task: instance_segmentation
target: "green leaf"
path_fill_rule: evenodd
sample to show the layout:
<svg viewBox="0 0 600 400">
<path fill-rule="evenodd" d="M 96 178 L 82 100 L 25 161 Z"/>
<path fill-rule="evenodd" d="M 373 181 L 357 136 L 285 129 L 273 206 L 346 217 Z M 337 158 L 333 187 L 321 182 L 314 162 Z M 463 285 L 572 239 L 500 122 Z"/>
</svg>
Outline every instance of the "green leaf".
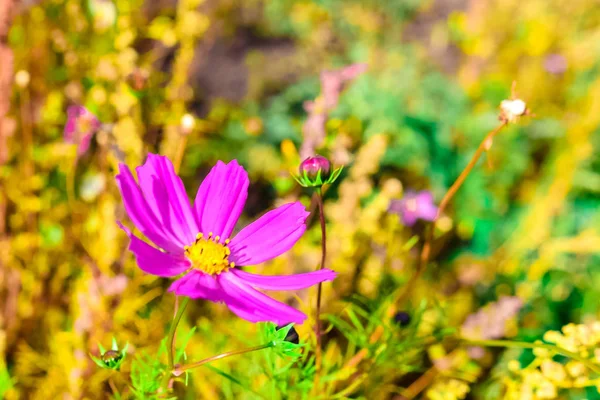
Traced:
<svg viewBox="0 0 600 400">
<path fill-rule="evenodd" d="M 220 369 L 209 364 L 205 364 L 204 366 L 209 369 L 226 379 L 258 397 L 259 398 L 263 398 L 256 391 L 252 389 L 248 383 L 243 382 L 237 378 L 226 372 Z"/>
<path fill-rule="evenodd" d="M 4 394 L 10 390 L 13 386 L 13 381 L 3 361 L 0 361 L 0 398 L 4 398 Z"/>
</svg>

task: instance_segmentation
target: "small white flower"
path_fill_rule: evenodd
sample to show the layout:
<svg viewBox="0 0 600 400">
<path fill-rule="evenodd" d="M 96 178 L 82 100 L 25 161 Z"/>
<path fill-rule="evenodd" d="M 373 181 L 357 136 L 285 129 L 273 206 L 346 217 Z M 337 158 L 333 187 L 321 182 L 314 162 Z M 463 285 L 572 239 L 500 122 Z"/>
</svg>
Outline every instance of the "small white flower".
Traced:
<svg viewBox="0 0 600 400">
<path fill-rule="evenodd" d="M 501 117 L 505 119 L 506 121 L 511 122 L 515 121 L 520 116 L 526 115 L 527 111 L 527 107 L 525 102 L 519 99 L 515 99 L 513 100 L 503 100 L 500 105 L 501 113 Z"/>
<path fill-rule="evenodd" d="M 195 120 L 194 116 L 188 113 L 188 114 L 183 115 L 180 122 L 182 131 L 183 134 L 187 134 L 191 133 L 194 128 L 196 124 L 196 120 Z"/>
</svg>

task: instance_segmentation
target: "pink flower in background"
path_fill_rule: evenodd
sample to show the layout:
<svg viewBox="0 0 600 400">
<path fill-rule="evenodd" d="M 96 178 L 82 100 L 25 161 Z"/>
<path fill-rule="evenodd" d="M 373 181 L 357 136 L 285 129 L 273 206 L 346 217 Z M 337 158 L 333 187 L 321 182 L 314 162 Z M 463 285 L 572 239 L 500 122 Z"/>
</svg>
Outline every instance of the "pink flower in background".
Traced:
<svg viewBox="0 0 600 400">
<path fill-rule="evenodd" d="M 489 303 L 476 312 L 467 317 L 461 328 L 461 334 L 464 338 L 476 340 L 479 339 L 498 339 L 506 336 L 508 324 L 510 320 L 516 317 L 523 305 L 522 299 L 512 296 L 503 296 L 496 302 Z M 469 348 L 468 351 L 472 358 L 480 358 L 483 354 L 483 349 L 479 347 L 475 346 Z"/>
<path fill-rule="evenodd" d="M 391 201 L 388 211 L 394 213 L 399 214 L 405 225 L 410 226 L 414 225 L 418 219 L 432 221 L 435 219 L 438 209 L 434 203 L 432 194 L 428 191 L 415 192 L 413 191 L 407 191 L 402 199 Z"/>
<path fill-rule="evenodd" d="M 355 79 L 367 70 L 367 64 L 352 64 L 341 69 L 332 71 L 323 71 L 321 74 L 321 81 L 322 95 L 324 99 L 324 106 L 326 110 L 331 110 L 338 106 L 339 101 L 339 97 L 346 84 Z"/>
<path fill-rule="evenodd" d="M 321 95 L 314 101 L 309 101 L 305 102 L 304 107 L 308 113 L 308 117 L 303 126 L 303 143 L 300 151 L 300 155 L 302 159 L 312 156 L 325 138 L 325 126 L 329 112 L 337 107 L 339 100 L 339 96 L 347 84 L 356 78 L 367 70 L 367 64 L 352 64 L 341 69 L 332 71 L 323 71 L 320 78 L 321 82 Z"/>
<path fill-rule="evenodd" d="M 100 129 L 101 124 L 97 117 L 83 106 L 70 106 L 67 110 L 67 121 L 64 130 L 64 138 L 67 143 L 77 144 L 77 152 L 78 156 L 83 155 L 89 148 L 93 135 Z"/>
<path fill-rule="evenodd" d="M 544 67 L 546 71 L 552 74 L 558 75 L 562 74 L 566 71 L 568 67 L 568 63 L 566 58 L 560 54 L 549 54 L 544 60 Z"/>
<path fill-rule="evenodd" d="M 461 328 L 461 335 L 466 338 L 473 339 L 498 339 L 504 337 L 506 333 L 506 324 L 508 320 L 516 316 L 523 305 L 521 298 L 510 296 L 502 296 L 497 302 L 493 302 L 488 304 L 475 313 L 468 316 Z"/>
<path fill-rule="evenodd" d="M 201 184 L 191 207 L 181 179 L 176 175 L 172 164 L 166 157 L 149 154 L 145 164 L 137 168 L 138 184 L 126 164 L 120 164 L 117 179 L 127 213 L 136 227 L 160 249 L 152 246 L 141 240 L 125 227 L 121 226 L 131 239 L 129 250 L 133 252 L 140 268 L 150 274 L 165 277 L 183 276 L 173 282 L 169 290 L 178 295 L 225 303 L 237 316 L 252 322 L 271 321 L 279 325 L 305 322 L 305 314 L 256 290 L 296 290 L 306 288 L 321 282 L 333 280 L 337 274 L 329 269 L 288 276 L 262 276 L 239 270 L 236 266 L 255 265 L 274 258 L 291 249 L 306 229 L 305 220 L 308 213 L 300 202 L 286 204 L 268 212 L 229 239 L 246 203 L 249 180 L 246 171 L 235 160 L 226 165 L 219 160 Z"/>
</svg>

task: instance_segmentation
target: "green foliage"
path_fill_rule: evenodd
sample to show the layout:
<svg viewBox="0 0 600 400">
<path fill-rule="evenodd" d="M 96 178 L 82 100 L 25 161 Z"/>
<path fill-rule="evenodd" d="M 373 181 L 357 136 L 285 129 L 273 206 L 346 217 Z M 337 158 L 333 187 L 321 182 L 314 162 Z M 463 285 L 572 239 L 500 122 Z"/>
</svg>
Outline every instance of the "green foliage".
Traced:
<svg viewBox="0 0 600 400">
<path fill-rule="evenodd" d="M 0 363 L 0 398 L 3 398 L 4 394 L 8 392 L 13 386 L 13 381 L 4 363 L 2 363 L 4 362 Z"/>
<path fill-rule="evenodd" d="M 162 358 L 166 357 L 167 349 L 167 337 L 161 341 L 158 351 L 154 355 L 147 352 L 139 353 L 132 362 L 131 369 L 131 385 L 132 393 L 139 399 L 161 399 L 166 398 L 158 393 L 161 388 L 162 377 L 167 373 L 171 374 L 167 369 L 167 365 L 160 361 Z M 193 327 L 183 337 L 179 337 L 174 354 L 174 363 L 176 364 L 187 360 L 186 347 L 196 331 Z M 189 381 L 189 372 L 183 374 L 186 386 Z M 175 396 L 170 399 L 175 399 Z"/>
</svg>

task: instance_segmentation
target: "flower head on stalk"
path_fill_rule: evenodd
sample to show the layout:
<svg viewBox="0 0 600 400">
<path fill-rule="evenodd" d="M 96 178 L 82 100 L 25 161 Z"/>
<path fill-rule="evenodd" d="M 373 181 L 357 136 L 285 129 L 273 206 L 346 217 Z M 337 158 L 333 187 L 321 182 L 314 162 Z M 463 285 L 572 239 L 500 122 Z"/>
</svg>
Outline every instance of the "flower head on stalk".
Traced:
<svg viewBox="0 0 600 400">
<path fill-rule="evenodd" d="M 499 120 L 505 123 L 513 123 L 519 120 L 520 117 L 527 116 L 535 116 L 528 107 L 526 103 L 517 96 L 516 89 L 516 81 L 513 81 L 511 89 L 511 95 L 510 99 L 505 100 L 501 101 L 500 106 L 500 111 Z"/>
<path fill-rule="evenodd" d="M 131 239 L 129 250 L 134 253 L 139 267 L 145 272 L 162 277 L 178 277 L 168 290 L 180 296 L 226 304 L 230 310 L 240 317 L 252 322 L 271 321 L 279 325 L 304 322 L 306 315 L 290 306 L 272 299 L 256 289 L 269 290 L 298 290 L 335 278 L 335 272 L 327 269 L 289 276 L 263 276 L 243 271 L 237 267 L 255 265 L 276 257 L 291 249 L 306 229 L 305 220 L 308 214 L 300 202 L 286 204 L 268 212 L 229 239 L 246 202 L 249 183 L 247 172 L 235 160 L 229 163 L 217 162 L 198 189 L 193 206 L 189 202 L 182 181 L 175 173 L 172 163 L 164 156 L 149 154 L 145 164 L 136 168 L 138 183 L 126 165 L 120 164 L 117 179 L 127 213 L 134 224 L 156 247 L 151 246 L 137 237 L 127 227 L 121 226 Z"/>
<path fill-rule="evenodd" d="M 100 358 L 95 357 L 91 356 L 92 359 L 99 367 L 107 369 L 119 370 L 121 365 L 124 361 L 129 343 L 126 343 L 122 349 L 119 349 L 116 339 L 113 337 L 112 341 L 112 345 L 111 349 L 107 351 L 102 345 L 98 343 L 98 347 L 100 352 Z"/>
<path fill-rule="evenodd" d="M 400 215 L 405 225 L 410 226 L 414 225 L 418 219 L 432 221 L 435 219 L 438 209 L 434 204 L 431 192 L 427 191 L 416 192 L 412 191 L 407 191 L 402 199 L 391 201 L 388 211 Z"/>
<path fill-rule="evenodd" d="M 332 171 L 331 163 L 327 158 L 317 155 L 307 158 L 300 164 L 299 171 L 299 176 L 293 176 L 299 184 L 304 187 L 320 187 L 324 185 L 333 183 L 339 176 L 343 167 L 340 167 Z"/>
<path fill-rule="evenodd" d="M 77 144 L 77 153 L 78 157 L 86 153 L 89 148 L 93 135 L 100 129 L 101 124 L 97 117 L 83 106 L 70 106 L 67 110 L 67 121 L 64 130 L 64 138 L 67 143 Z"/>
</svg>

